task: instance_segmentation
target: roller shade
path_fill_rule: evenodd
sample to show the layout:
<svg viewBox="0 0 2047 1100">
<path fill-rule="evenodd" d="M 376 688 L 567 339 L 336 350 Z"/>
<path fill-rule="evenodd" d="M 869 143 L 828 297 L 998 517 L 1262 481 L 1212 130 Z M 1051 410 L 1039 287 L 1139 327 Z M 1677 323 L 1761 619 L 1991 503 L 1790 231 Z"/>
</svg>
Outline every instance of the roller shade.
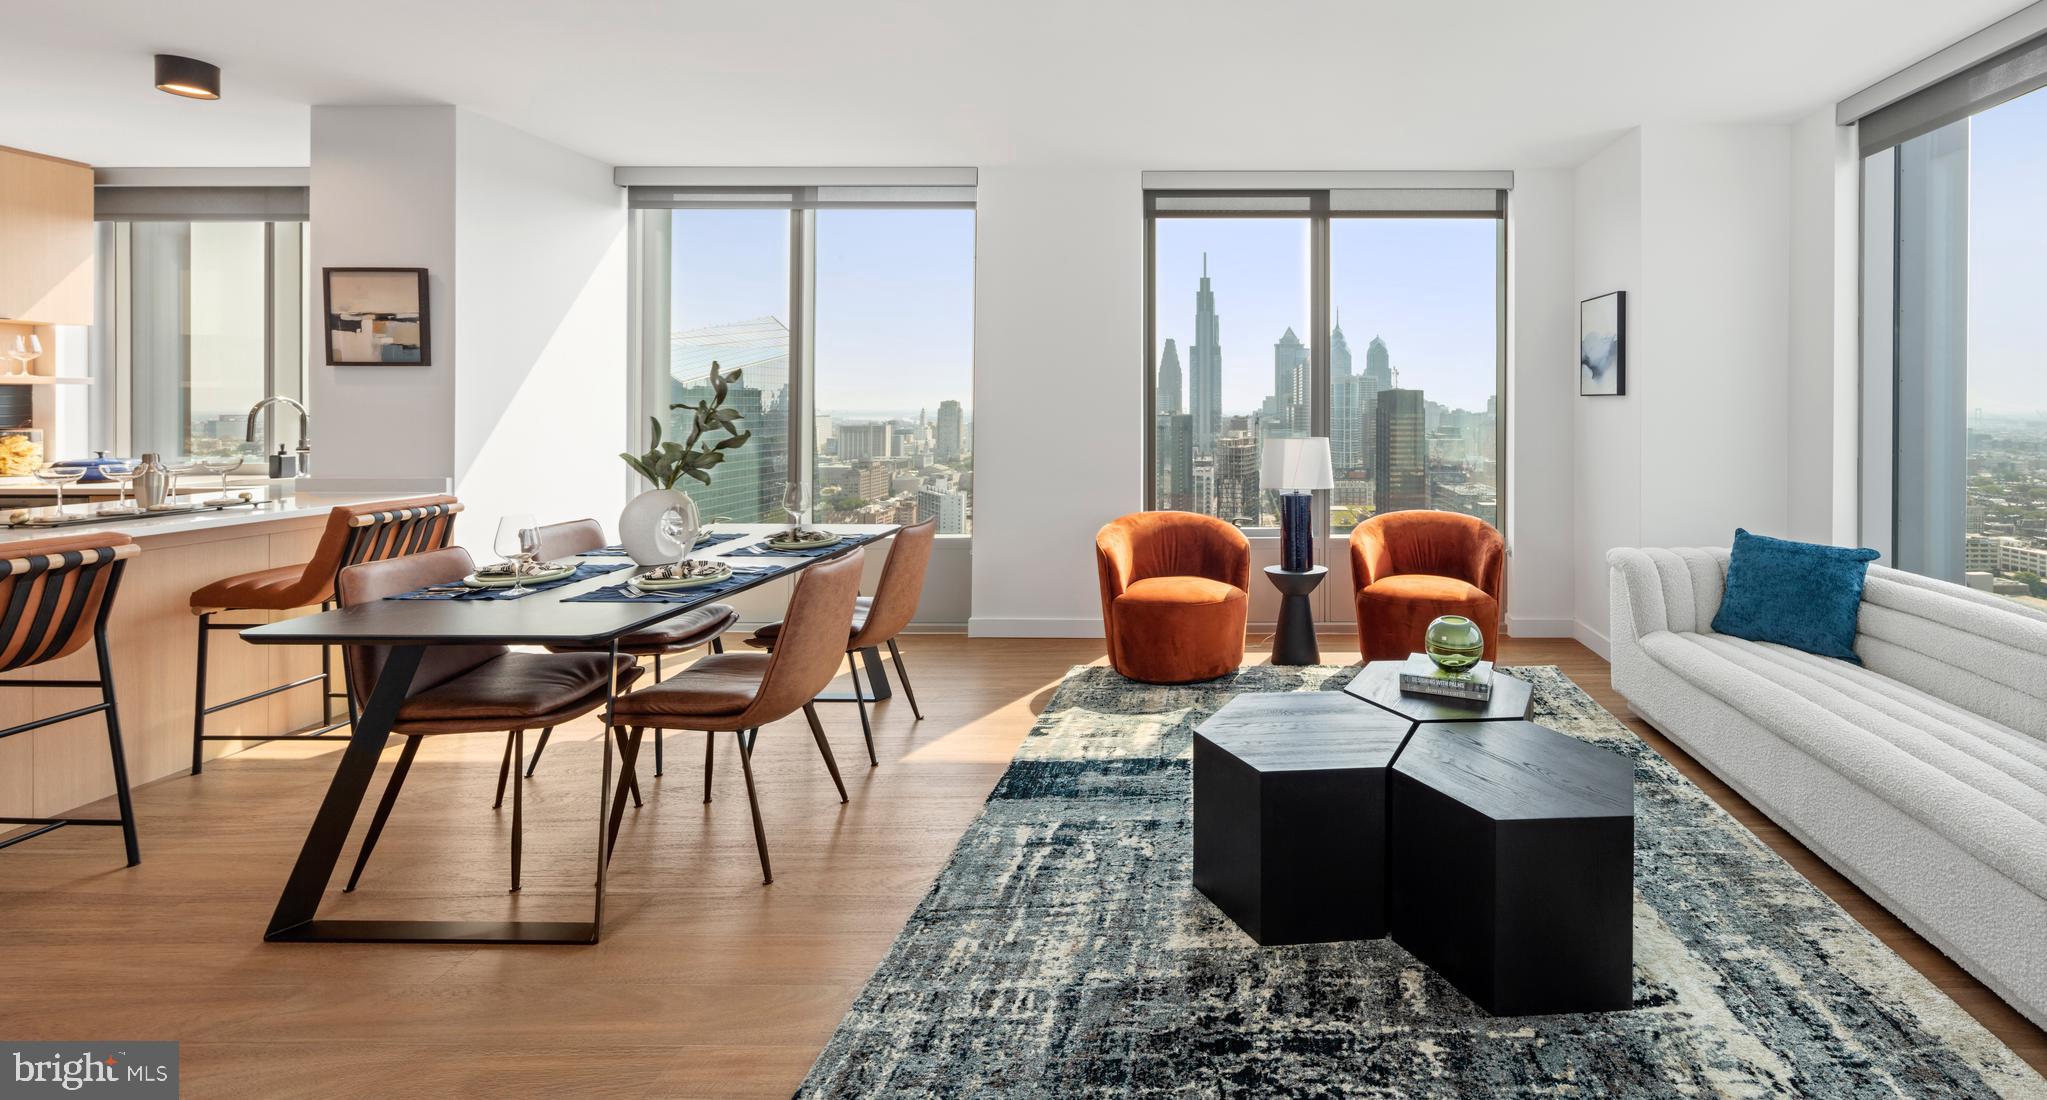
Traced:
<svg viewBox="0 0 2047 1100">
<path fill-rule="evenodd" d="M 628 203 L 632 209 L 773 209 L 973 208 L 976 188 L 969 186 L 936 186 L 840 185 L 805 187 L 689 187 L 637 186 L 628 187 Z"/>
<path fill-rule="evenodd" d="M 1860 118 L 1858 135 L 1864 157 L 1899 144 L 2028 93 L 2047 86 L 2047 35 L 2029 40 Z"/>
<path fill-rule="evenodd" d="M 309 188 L 288 186 L 152 187 L 99 186 L 95 187 L 94 218 L 100 221 L 257 221 L 300 222 L 308 220 Z"/>
<path fill-rule="evenodd" d="M 1327 192 L 1327 212 L 1334 217 L 1461 217 L 1494 218 L 1504 217 L 1506 191 L 1489 188 L 1376 187 L 1334 189 Z M 1321 192 L 1259 192 L 1219 189 L 1151 191 L 1147 195 L 1151 212 L 1159 216 L 1300 217 L 1316 213 Z"/>
</svg>

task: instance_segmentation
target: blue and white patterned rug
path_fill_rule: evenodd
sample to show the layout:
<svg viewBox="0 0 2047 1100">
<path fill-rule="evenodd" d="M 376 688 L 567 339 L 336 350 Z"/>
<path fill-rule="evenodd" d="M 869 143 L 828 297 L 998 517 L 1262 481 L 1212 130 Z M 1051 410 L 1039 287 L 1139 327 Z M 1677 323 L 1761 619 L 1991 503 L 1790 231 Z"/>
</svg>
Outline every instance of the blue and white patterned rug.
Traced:
<svg viewBox="0 0 2047 1100">
<path fill-rule="evenodd" d="M 1605 1015 L 1491 1018 L 1390 940 L 1260 949 L 1190 885 L 1190 739 L 1193 728 L 1237 692 L 1339 689 L 1356 668 L 1249 668 L 1224 680 L 1175 688 L 1132 683 L 1103 668 L 1075 669 L 1061 686 L 956 852 L 804 1081 L 799 1096 L 1632 1097 L 2047 1097 L 2043 1079 L 1553 667 L 1512 670 L 1535 685 L 1537 720 L 1636 761 L 1635 1008 Z"/>
</svg>

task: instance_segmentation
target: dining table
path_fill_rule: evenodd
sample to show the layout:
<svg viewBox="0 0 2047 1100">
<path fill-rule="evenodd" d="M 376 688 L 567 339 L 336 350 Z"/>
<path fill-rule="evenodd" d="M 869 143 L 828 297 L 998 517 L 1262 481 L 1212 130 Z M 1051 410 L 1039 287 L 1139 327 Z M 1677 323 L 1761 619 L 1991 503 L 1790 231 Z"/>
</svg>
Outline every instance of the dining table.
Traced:
<svg viewBox="0 0 2047 1100">
<path fill-rule="evenodd" d="M 897 524 L 820 524 L 839 542 L 800 554 L 777 554 L 764 543 L 785 526 L 718 524 L 706 527 L 706 534 L 736 535 L 690 553 L 691 558 L 725 562 L 734 569 L 734 580 L 700 592 L 644 592 L 629 582 L 642 571 L 623 556 L 587 555 L 579 563 L 618 563 L 627 567 L 576 579 L 558 587 L 536 587 L 512 598 L 495 591 L 406 594 L 251 627 L 239 635 L 253 645 L 388 646 L 383 668 L 361 704 L 347 742 L 264 936 L 273 942 L 480 944 L 596 944 L 602 932 L 606 875 L 620 796 L 633 779 L 631 758 L 625 759 L 613 792 L 612 708 L 618 693 L 619 640 L 707 603 L 784 578 L 896 533 Z M 613 672 L 604 709 L 593 910 L 590 921 L 460 921 L 425 919 L 322 919 L 317 912 L 424 653 L 431 647 L 448 645 L 609 647 Z"/>
</svg>

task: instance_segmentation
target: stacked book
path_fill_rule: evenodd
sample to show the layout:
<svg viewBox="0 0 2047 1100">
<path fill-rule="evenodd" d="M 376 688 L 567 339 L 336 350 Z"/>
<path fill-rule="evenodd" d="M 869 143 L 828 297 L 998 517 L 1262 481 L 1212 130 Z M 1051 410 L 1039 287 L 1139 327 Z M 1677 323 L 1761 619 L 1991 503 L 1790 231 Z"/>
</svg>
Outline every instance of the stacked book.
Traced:
<svg viewBox="0 0 2047 1100">
<path fill-rule="evenodd" d="M 1469 668 L 1458 672 L 1447 671 L 1437 666 L 1426 654 L 1412 654 L 1406 661 L 1399 676 L 1400 688 L 1403 692 L 1424 694 L 1482 703 L 1489 701 L 1492 689 L 1493 667 L 1490 662 L 1481 660 Z"/>
</svg>

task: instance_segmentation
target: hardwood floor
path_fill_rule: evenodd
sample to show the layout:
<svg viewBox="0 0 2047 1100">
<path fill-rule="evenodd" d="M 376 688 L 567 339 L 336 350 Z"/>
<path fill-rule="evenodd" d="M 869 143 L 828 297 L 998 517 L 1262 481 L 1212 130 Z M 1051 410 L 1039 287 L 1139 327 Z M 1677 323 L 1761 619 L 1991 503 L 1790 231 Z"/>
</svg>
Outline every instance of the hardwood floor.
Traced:
<svg viewBox="0 0 2047 1100">
<path fill-rule="evenodd" d="M 180 1039 L 185 1096 L 431 1095 L 788 1096 L 930 884 L 1068 666 L 1100 660 L 1100 642 L 913 636 L 903 646 L 927 719 L 914 723 L 902 695 L 877 707 L 875 742 L 883 766 L 869 769 L 851 705 L 822 709 L 852 800 L 842 807 L 801 719 L 764 729 L 754 761 L 777 881 L 761 885 L 736 751 L 728 737 L 717 746 L 713 803 L 703 804 L 704 735 L 670 734 L 660 781 L 642 752 L 645 809 L 628 813 L 610 878 L 604 941 L 596 947 L 497 948 L 265 945 L 260 935 L 333 767 L 332 746 L 269 745 L 209 764 L 204 776 L 167 778 L 136 793 L 144 864 L 126 870 L 112 830 L 64 829 L 0 853 L 0 928 L 6 944 L 0 1036 L 17 1039 Z M 329 892 L 322 915 L 582 919 L 589 909 L 598 746 L 594 724 L 558 731 L 526 792 L 523 892 L 507 895 L 510 809 L 490 809 L 503 738 L 479 735 L 429 739 L 357 893 Z M 1634 730 L 2036 1067 L 2047 1068 L 2047 1038 L 1649 728 L 1631 719 Z M 1556 664 L 1611 711 L 1626 717 L 1602 661 L 1574 641 L 1507 640 L 1505 664 Z M 1349 637 L 1324 636 L 1324 661 L 1355 661 Z"/>
</svg>

